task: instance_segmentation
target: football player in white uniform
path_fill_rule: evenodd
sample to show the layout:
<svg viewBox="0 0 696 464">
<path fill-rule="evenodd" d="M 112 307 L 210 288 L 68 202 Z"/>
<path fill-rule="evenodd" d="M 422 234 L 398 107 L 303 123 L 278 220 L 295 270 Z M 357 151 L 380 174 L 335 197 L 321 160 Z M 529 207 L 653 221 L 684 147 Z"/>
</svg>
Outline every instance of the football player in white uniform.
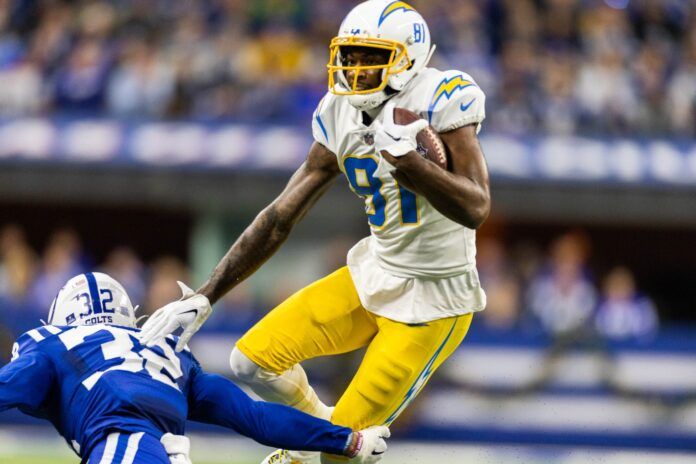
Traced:
<svg viewBox="0 0 696 464">
<path fill-rule="evenodd" d="M 183 326 L 182 347 L 210 314 L 210 305 L 255 271 L 282 245 L 293 227 L 342 172 L 355 193 L 363 199 L 372 234 L 350 249 L 345 267 L 297 292 L 267 315 L 237 342 L 230 359 L 233 375 L 266 400 L 284 403 L 354 429 L 393 422 L 415 397 L 442 362 L 455 350 L 467 333 L 473 314 L 486 306 L 475 265 L 475 232 L 490 211 L 489 175 L 477 137 L 484 116 L 484 94 L 470 75 L 457 70 L 441 71 L 426 66 L 433 51 L 426 22 L 414 8 L 402 1 L 372 0 L 357 5 L 344 20 L 330 46 L 329 91 L 315 110 L 312 122 L 314 141 L 307 157 L 280 194 L 239 237 L 198 292 L 185 291 L 183 298 L 158 310 L 143 328 L 144 341 L 151 342 Z M 367 346 L 366 354 L 350 385 L 332 409 L 319 400 L 299 363 L 313 357 L 347 352 Z M 450 157 L 447 171 L 417 153 L 416 134 L 429 124 L 439 133 Z M 419 114 L 422 119 L 404 126 L 394 124 L 393 112 L 398 106 Z M 302 462 L 306 456 L 278 451 L 265 462 Z M 334 462 L 335 457 L 323 455 L 322 463 Z M 411 191 L 396 180 L 407 178 Z"/>
</svg>

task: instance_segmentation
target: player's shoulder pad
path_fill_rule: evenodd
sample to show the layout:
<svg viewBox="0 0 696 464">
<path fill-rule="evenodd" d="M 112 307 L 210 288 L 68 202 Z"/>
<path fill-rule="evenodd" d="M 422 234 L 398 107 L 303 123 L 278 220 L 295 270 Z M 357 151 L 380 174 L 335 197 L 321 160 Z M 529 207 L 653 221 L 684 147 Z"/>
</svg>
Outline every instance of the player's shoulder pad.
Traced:
<svg viewBox="0 0 696 464">
<path fill-rule="evenodd" d="M 458 70 L 429 72 L 428 83 L 424 92 L 428 96 L 427 107 L 427 115 L 429 123 L 439 132 L 446 132 L 468 124 L 481 123 L 485 118 L 485 95 L 473 78 L 468 74 Z"/>
<path fill-rule="evenodd" d="M 39 345 L 59 334 L 63 332 L 65 328 L 63 328 L 51 325 L 44 325 L 26 332 L 19 337 L 13 347 L 12 357 L 13 361 L 17 357 L 23 354 L 28 353 L 39 348 Z"/>
<path fill-rule="evenodd" d="M 315 141 L 323 145 L 333 152 L 335 152 L 336 124 L 339 102 L 337 96 L 328 91 L 320 101 L 315 110 L 312 117 L 312 132 Z"/>
</svg>

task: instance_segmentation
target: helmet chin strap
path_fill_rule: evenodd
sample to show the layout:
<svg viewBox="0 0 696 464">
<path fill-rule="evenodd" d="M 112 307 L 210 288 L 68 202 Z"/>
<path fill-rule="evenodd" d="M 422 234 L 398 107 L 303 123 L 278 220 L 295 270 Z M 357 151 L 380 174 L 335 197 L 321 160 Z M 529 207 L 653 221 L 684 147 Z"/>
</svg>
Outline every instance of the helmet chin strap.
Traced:
<svg viewBox="0 0 696 464">
<path fill-rule="evenodd" d="M 382 110 L 385 105 L 388 101 L 400 92 L 394 91 L 390 93 L 384 92 L 388 94 L 385 99 L 376 107 L 370 109 L 364 110 L 370 117 L 373 121 Z"/>
<path fill-rule="evenodd" d="M 365 95 L 350 95 L 346 96 L 350 104 L 357 109 L 363 111 L 371 110 L 377 108 L 391 97 L 383 90 Z"/>
<path fill-rule="evenodd" d="M 433 44 L 429 52 L 424 61 L 423 68 L 427 66 L 430 60 L 436 49 L 436 45 L 434 44 Z"/>
<path fill-rule="evenodd" d="M 347 96 L 349 103 L 358 110 L 368 112 L 372 118 L 380 111 L 375 111 L 373 115 L 371 110 L 376 110 L 382 106 L 387 101 L 400 92 L 386 86 L 383 90 L 367 95 L 351 95 Z"/>
</svg>

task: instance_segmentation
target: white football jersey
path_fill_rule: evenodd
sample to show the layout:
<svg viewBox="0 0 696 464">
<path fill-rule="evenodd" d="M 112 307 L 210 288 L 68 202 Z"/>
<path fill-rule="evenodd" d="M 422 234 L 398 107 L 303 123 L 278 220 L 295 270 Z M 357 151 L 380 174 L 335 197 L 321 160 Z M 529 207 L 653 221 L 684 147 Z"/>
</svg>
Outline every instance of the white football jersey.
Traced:
<svg viewBox="0 0 696 464">
<path fill-rule="evenodd" d="M 379 175 L 376 171 L 381 157 L 374 149 L 374 121 L 369 125 L 364 125 L 362 112 L 351 106 L 346 98 L 327 93 L 318 106 L 313 116 L 313 135 L 315 140 L 333 152 L 352 190 L 363 199 L 372 235 L 359 243 L 348 253 L 348 264 L 363 304 L 368 309 L 381 315 L 406 322 L 429 320 L 480 310 L 485 306 L 485 296 L 480 288 L 475 267 L 475 232 L 443 216 L 424 198 L 399 185 L 390 174 Z M 445 132 L 470 124 L 480 124 L 485 117 L 485 95 L 469 75 L 460 71 L 442 71 L 432 68 L 426 68 L 409 82 L 405 89 L 392 97 L 395 107 L 405 108 L 421 115 L 439 132 Z M 450 290 L 458 294 L 437 296 L 442 289 L 429 289 L 417 295 L 405 295 L 406 290 L 443 279 L 451 280 Z M 383 120 L 381 112 L 376 119 Z M 403 307 L 411 305 L 411 311 Z M 385 278 L 394 280 L 385 283 Z"/>
</svg>

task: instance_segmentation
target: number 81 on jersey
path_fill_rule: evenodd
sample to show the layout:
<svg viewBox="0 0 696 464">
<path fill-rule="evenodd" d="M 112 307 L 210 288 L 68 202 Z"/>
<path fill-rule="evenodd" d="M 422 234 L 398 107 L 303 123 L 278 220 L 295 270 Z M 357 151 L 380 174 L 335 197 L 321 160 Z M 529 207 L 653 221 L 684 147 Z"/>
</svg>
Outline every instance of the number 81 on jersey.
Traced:
<svg viewBox="0 0 696 464">
<path fill-rule="evenodd" d="M 351 187 L 354 192 L 365 199 L 366 211 L 370 225 L 379 228 L 385 225 L 387 218 L 386 214 L 388 199 L 384 191 L 385 183 L 379 178 L 374 176 L 378 163 L 375 155 L 347 155 L 343 161 L 344 171 Z M 398 189 L 399 212 L 402 225 L 418 225 L 418 216 L 417 199 L 415 194 L 401 186 L 393 180 Z"/>
</svg>

